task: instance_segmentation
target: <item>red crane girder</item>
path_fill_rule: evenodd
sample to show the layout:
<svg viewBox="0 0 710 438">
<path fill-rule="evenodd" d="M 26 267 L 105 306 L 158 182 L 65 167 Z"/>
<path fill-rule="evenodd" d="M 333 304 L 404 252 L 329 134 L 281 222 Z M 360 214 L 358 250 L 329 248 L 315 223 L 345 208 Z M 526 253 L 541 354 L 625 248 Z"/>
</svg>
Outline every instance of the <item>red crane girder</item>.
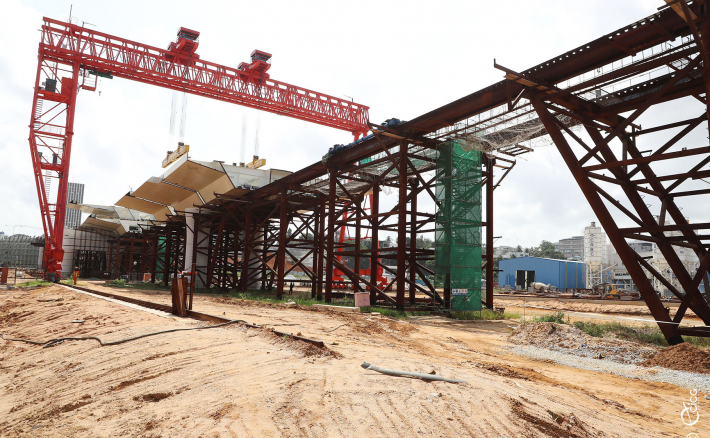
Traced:
<svg viewBox="0 0 710 438">
<path fill-rule="evenodd" d="M 249 65 L 233 68 L 201 60 L 195 52 L 199 33 L 182 28 L 177 43 L 170 44 L 173 50 L 165 50 L 44 17 L 39 47 L 38 66 L 30 125 L 30 147 L 45 235 L 45 247 L 43 267 L 45 273 L 60 273 L 63 254 L 62 247 L 74 113 L 78 89 L 95 90 L 98 76 L 120 77 L 262 110 L 350 132 L 357 138 L 368 131 L 368 107 L 346 100 L 274 80 L 269 79 L 266 53 L 257 51 L 260 57 L 253 68 Z M 51 182 L 54 178 L 59 181 L 55 196 L 51 196 Z"/>
<path fill-rule="evenodd" d="M 70 23 L 44 18 L 40 50 L 45 52 L 45 56 L 53 60 L 79 62 L 85 70 L 99 72 L 225 101 L 303 120 L 351 132 L 356 136 L 366 134 L 368 130 L 368 107 L 349 101 L 289 84 L 260 77 L 257 73 L 205 61 L 198 58 L 176 59 L 173 52 L 87 29 Z"/>
</svg>

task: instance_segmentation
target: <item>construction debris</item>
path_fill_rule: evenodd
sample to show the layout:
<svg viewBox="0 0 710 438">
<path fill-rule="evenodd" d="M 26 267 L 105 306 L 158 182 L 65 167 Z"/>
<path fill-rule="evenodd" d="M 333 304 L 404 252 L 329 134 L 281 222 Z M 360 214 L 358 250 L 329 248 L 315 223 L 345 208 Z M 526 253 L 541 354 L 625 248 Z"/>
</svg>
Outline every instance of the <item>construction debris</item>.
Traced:
<svg viewBox="0 0 710 438">
<path fill-rule="evenodd" d="M 585 357 L 608 360 L 623 363 L 637 363 L 652 358 L 658 351 L 649 347 L 645 347 L 633 342 L 614 339 L 592 337 L 575 327 L 565 324 L 543 322 L 545 323 L 524 323 L 514 330 L 509 337 L 509 341 L 515 344 L 549 349 L 555 351 Z"/>
</svg>

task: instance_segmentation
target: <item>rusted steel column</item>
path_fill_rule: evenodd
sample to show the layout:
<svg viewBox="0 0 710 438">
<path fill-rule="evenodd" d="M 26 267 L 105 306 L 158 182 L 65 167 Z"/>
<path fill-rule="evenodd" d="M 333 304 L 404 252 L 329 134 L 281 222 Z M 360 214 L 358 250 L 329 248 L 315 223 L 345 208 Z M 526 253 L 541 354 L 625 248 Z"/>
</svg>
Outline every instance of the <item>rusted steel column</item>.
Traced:
<svg viewBox="0 0 710 438">
<path fill-rule="evenodd" d="M 239 224 L 235 224 L 233 233 L 234 237 L 233 246 L 233 262 L 231 266 L 232 272 L 232 283 L 234 288 L 238 288 L 238 270 L 237 268 L 238 264 L 238 260 L 240 249 L 240 242 L 239 237 L 241 230 Z"/>
<path fill-rule="evenodd" d="M 493 208 L 494 176 L 493 171 L 495 163 L 495 159 L 489 157 L 486 160 L 487 175 L 486 186 L 486 289 L 485 306 L 491 310 L 493 307 L 493 291 L 494 263 L 493 265 L 494 253 L 493 243 L 494 237 L 494 227 Z"/>
<path fill-rule="evenodd" d="M 362 197 L 358 196 L 356 199 L 357 206 L 355 214 L 356 222 L 355 229 L 356 227 L 355 236 L 355 244 L 354 267 L 353 271 L 359 276 L 360 274 L 360 256 L 361 234 L 361 217 Z M 356 276 L 353 283 L 353 292 L 360 292 L 359 280 Z"/>
<path fill-rule="evenodd" d="M 398 158 L 398 167 L 399 177 L 398 184 L 399 192 L 398 215 L 397 261 L 396 296 L 396 306 L 397 310 L 403 311 L 405 306 L 406 272 L 406 234 L 407 220 L 406 216 L 407 202 L 407 142 L 401 142 L 399 147 Z"/>
<path fill-rule="evenodd" d="M 177 278 L 178 271 L 180 270 L 180 262 L 179 257 L 181 253 L 180 240 L 179 230 L 176 225 L 174 228 L 175 234 L 175 241 L 173 246 L 174 250 L 174 258 L 175 264 L 174 262 L 173 270 L 174 278 Z"/>
<path fill-rule="evenodd" d="M 132 274 L 133 268 L 133 262 L 134 248 L 135 240 L 132 236 L 130 239 L 129 259 L 128 262 L 128 267 L 127 272 L 128 270 L 129 281 L 131 281 Z"/>
<path fill-rule="evenodd" d="M 325 302 L 330 303 L 332 299 L 333 264 L 334 250 L 334 245 L 335 223 L 336 217 L 335 213 L 336 193 L 336 171 L 333 169 L 330 170 L 329 191 L 328 212 L 328 225 L 325 272 L 326 276 L 325 283 Z"/>
<path fill-rule="evenodd" d="M 280 216 L 277 255 L 277 289 L 276 291 L 277 299 L 282 299 L 284 283 L 285 261 L 286 251 L 285 253 L 286 237 L 288 226 L 288 214 L 287 189 L 284 188 L 281 195 L 280 206 L 279 210 Z"/>
<path fill-rule="evenodd" d="M 702 45 L 699 49 L 704 51 L 710 57 L 710 12 L 704 12 L 702 16 L 702 20 L 700 28 L 701 32 L 701 39 Z M 710 96 L 709 91 L 710 93 L 710 66 L 704 66 L 704 77 L 706 96 Z M 706 100 L 707 115 L 709 127 L 710 127 L 710 100 Z M 707 4 L 703 7 L 708 8 Z"/>
<path fill-rule="evenodd" d="M 140 280 L 143 281 L 143 275 L 145 272 L 147 268 L 146 263 L 146 258 L 147 240 L 144 234 L 142 237 L 141 243 L 142 242 L 141 248 L 140 267 L 139 269 L 140 273 Z"/>
<path fill-rule="evenodd" d="M 166 248 L 164 253 L 163 280 L 164 285 L 166 288 L 170 284 L 170 261 L 172 258 L 172 232 L 169 226 L 170 225 L 166 225 L 166 231 L 165 236 Z"/>
<path fill-rule="evenodd" d="M 379 219 L 378 215 L 379 211 L 379 184 L 377 184 L 372 188 L 373 192 L 371 196 L 372 237 L 372 241 L 370 257 L 370 267 L 371 271 L 370 280 L 370 284 L 377 285 L 378 277 L 377 273 L 379 269 L 378 261 L 379 235 Z M 370 291 L 370 303 L 374 305 L 375 301 L 377 298 L 377 292 L 371 288 Z"/>
<path fill-rule="evenodd" d="M 218 226 L 217 235 L 213 245 L 212 240 L 210 236 L 210 249 L 205 288 L 209 289 L 213 283 L 214 273 L 219 258 L 221 254 L 221 249 L 223 241 L 225 224 L 226 224 L 227 216 L 223 216 L 220 221 Z M 218 271 L 217 285 L 219 285 L 221 278 Z"/>
<path fill-rule="evenodd" d="M 654 318 L 665 323 L 658 324 L 669 344 L 673 345 L 683 342 L 682 337 L 678 335 L 670 317 L 637 260 L 635 251 L 631 249 L 613 218 L 577 157 L 559 128 L 553 117 L 539 96 L 533 95 L 531 101 L 539 117 L 561 154 L 582 191 L 592 207 L 594 212 L 639 290 Z"/>
<path fill-rule="evenodd" d="M 246 214 L 245 215 L 244 241 L 242 255 L 242 265 L 240 283 L 240 291 L 248 291 L 249 264 L 251 253 L 249 246 L 251 243 L 250 238 L 252 234 L 251 217 L 251 209 L 247 206 L 245 210 Z"/>
<path fill-rule="evenodd" d="M 152 250 L 151 267 L 151 283 L 155 285 L 155 281 L 157 270 L 157 262 L 159 246 L 159 236 L 157 231 L 153 227 L 151 230 L 152 247 L 151 245 Z"/>
<path fill-rule="evenodd" d="M 114 278 L 118 279 L 119 275 L 119 270 L 121 259 L 120 253 L 121 245 L 121 238 L 122 237 L 118 236 L 117 241 L 116 259 Z"/>
<path fill-rule="evenodd" d="M 113 243 L 109 243 L 109 248 L 108 263 L 106 269 L 106 273 L 109 277 L 110 279 L 111 268 L 112 270 L 113 252 Z"/>
<path fill-rule="evenodd" d="M 316 276 L 317 280 L 316 297 L 318 301 L 323 301 L 323 270 L 324 262 L 326 217 L 325 206 L 326 208 L 326 202 L 324 198 L 318 207 L 318 215 L 320 219 L 319 229 L 318 246 L 316 254 L 317 254 L 317 265 Z"/>
<path fill-rule="evenodd" d="M 409 279 L 411 283 L 409 285 L 409 304 L 414 306 L 415 302 L 416 286 L 415 288 L 416 276 L 416 258 L 417 252 L 416 243 L 417 235 L 416 231 L 417 209 L 417 194 L 414 194 L 411 199 L 410 226 L 409 267 L 410 265 L 409 274 Z M 414 187 L 411 189 L 416 192 Z"/>
<path fill-rule="evenodd" d="M 313 213 L 314 228 L 313 243 L 312 264 L 312 268 L 314 275 L 312 279 L 311 286 L 311 299 L 315 298 L 317 293 L 317 279 L 319 274 L 318 267 L 318 243 L 320 236 L 320 222 L 319 207 L 315 207 Z"/>
<path fill-rule="evenodd" d="M 271 245 L 268 241 L 269 239 L 269 232 L 273 233 L 273 226 L 269 225 L 269 220 L 262 226 L 261 241 L 261 246 L 262 260 L 266 260 L 268 255 L 268 251 Z M 266 290 L 267 286 L 267 264 L 264 262 L 260 262 L 260 272 L 260 290 Z M 270 291 L 272 286 L 273 280 L 273 273 L 270 273 L 270 278 L 268 282 L 268 290 Z M 256 232 L 259 230 L 255 230 L 255 234 Z"/>
</svg>

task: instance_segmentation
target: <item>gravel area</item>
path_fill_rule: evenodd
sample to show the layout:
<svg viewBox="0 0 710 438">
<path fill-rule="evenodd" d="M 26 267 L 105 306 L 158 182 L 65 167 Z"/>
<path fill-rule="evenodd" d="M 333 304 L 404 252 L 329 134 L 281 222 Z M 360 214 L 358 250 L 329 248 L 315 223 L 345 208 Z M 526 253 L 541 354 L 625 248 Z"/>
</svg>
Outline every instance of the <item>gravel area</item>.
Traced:
<svg viewBox="0 0 710 438">
<path fill-rule="evenodd" d="M 628 378 L 657 382 L 662 382 L 710 393 L 710 375 L 673 370 L 657 367 L 650 368 L 615 362 L 608 359 L 595 359 L 588 357 L 582 357 L 542 348 L 526 346 L 518 346 L 516 347 L 507 347 L 515 354 L 534 359 L 543 360 L 550 360 L 558 364 L 587 370 L 613 374 Z"/>
<path fill-rule="evenodd" d="M 590 336 L 575 327 L 565 324 L 543 322 L 545 323 L 526 323 L 516 328 L 509 338 L 510 342 L 518 345 L 538 347 L 558 352 L 572 354 L 582 357 L 610 360 L 621 363 L 632 364 L 638 363 L 651 358 L 657 353 L 656 349 L 639 345 L 637 343 L 615 339 L 609 339 Z"/>
</svg>

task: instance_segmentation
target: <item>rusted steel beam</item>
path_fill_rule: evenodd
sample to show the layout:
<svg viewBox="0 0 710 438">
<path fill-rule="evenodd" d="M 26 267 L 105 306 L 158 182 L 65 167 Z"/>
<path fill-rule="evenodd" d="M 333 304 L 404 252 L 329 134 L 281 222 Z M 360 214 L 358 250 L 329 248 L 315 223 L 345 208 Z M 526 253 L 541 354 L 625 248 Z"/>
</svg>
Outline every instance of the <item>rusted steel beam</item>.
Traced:
<svg viewBox="0 0 710 438">
<path fill-rule="evenodd" d="M 288 210 L 287 189 L 284 187 L 281 197 L 279 211 L 280 215 L 279 222 L 279 227 L 277 255 L 277 276 L 276 293 L 277 299 L 282 299 L 284 283 L 284 273 L 286 254 L 286 236 L 288 228 Z"/>
<path fill-rule="evenodd" d="M 411 202 L 410 221 L 409 227 L 410 231 L 409 236 L 410 240 L 409 249 L 409 279 L 410 283 L 409 292 L 409 302 L 411 306 L 415 303 L 416 287 L 416 271 L 414 268 L 417 258 L 417 249 L 416 245 L 417 241 L 417 230 L 416 226 L 417 216 L 417 198 L 416 194 L 412 198 Z"/>
<path fill-rule="evenodd" d="M 700 169 L 710 162 L 710 155 L 705 158 L 699 162 L 682 177 L 677 180 L 666 188 L 667 193 L 670 193 L 684 182 L 689 178 L 695 179 L 702 178 L 698 176 Z M 677 194 L 673 194 L 674 197 L 679 195 Z"/>
<path fill-rule="evenodd" d="M 688 176 L 687 172 L 683 173 L 669 175 L 648 177 L 643 179 L 631 180 L 632 183 L 637 184 L 647 184 L 656 182 L 671 181 L 675 181 Z M 710 177 L 710 170 L 703 171 L 698 171 L 691 175 L 692 179 L 698 179 L 703 178 Z"/>
<path fill-rule="evenodd" d="M 408 160 L 407 155 L 407 143 L 403 141 L 400 144 L 400 149 L 398 153 L 399 189 L 398 217 L 397 252 L 397 306 L 398 310 L 403 310 L 405 305 L 406 265 L 406 228 L 407 220 L 406 216 L 407 192 L 407 164 Z"/>
<path fill-rule="evenodd" d="M 384 293 L 384 291 L 379 289 L 376 284 L 370 282 L 365 278 L 355 273 L 337 259 L 333 259 L 333 263 L 339 269 L 347 276 L 352 279 L 357 278 L 361 281 L 373 291 L 374 290 L 376 295 L 380 298 L 384 299 L 392 304 L 396 304 L 396 301 Z"/>
<path fill-rule="evenodd" d="M 683 288 L 688 291 L 692 291 L 692 280 L 690 276 L 675 250 L 671 246 L 664 233 L 651 233 L 653 238 L 657 239 L 658 247 Z M 656 219 L 634 186 L 627 184 L 621 184 L 622 189 L 641 219 L 648 224 L 656 224 Z M 615 157 L 608 144 L 604 143 L 601 134 L 595 129 L 586 127 L 592 139 L 600 148 L 601 153 L 607 161 L 613 161 Z M 691 307 L 696 314 L 707 323 L 710 323 L 710 307 L 707 302 L 698 296 L 692 303 Z M 671 198 L 665 198 L 663 204 L 667 212 L 676 223 L 686 223 L 685 218 Z M 693 243 L 678 243 L 678 246 L 687 246 L 695 250 L 698 257 L 702 259 L 705 254 L 705 250 L 701 242 L 696 239 L 689 239 Z M 641 172 L 647 179 L 651 180 L 655 179 L 655 174 L 647 163 L 640 163 Z M 633 158 L 640 158 L 642 155 L 633 142 L 626 142 L 626 148 Z M 651 181 L 650 185 L 656 192 L 663 192 L 665 189 L 658 181 Z M 618 169 L 610 169 L 620 179 L 624 176 Z M 685 236 L 694 236 L 693 232 L 684 231 Z"/>
<path fill-rule="evenodd" d="M 659 327 L 668 341 L 672 345 L 682 342 L 682 338 L 676 332 L 671 320 L 663 305 L 641 267 L 636 260 L 636 254 L 629 246 L 589 178 L 589 174 L 582 169 L 582 163 L 575 155 L 541 98 L 536 95 L 532 95 L 532 102 L 541 120 L 545 126 L 582 191 L 589 202 L 615 248 L 647 304 L 653 316 L 659 322 Z"/>
<path fill-rule="evenodd" d="M 494 267 L 492 261 L 494 257 L 494 197 L 494 169 L 495 159 L 490 157 L 486 157 L 485 161 L 488 174 L 487 181 L 485 185 L 486 189 L 486 227 L 485 231 L 486 251 L 486 259 L 491 262 L 487 263 L 485 268 L 486 276 L 486 295 L 484 304 L 488 309 L 492 309 L 494 305 L 494 298 L 493 294 L 494 286 Z"/>
<path fill-rule="evenodd" d="M 614 178 L 589 171 L 585 171 L 583 168 L 589 178 L 595 179 L 622 186 L 626 185 L 628 181 Z M 659 193 L 650 189 L 645 188 L 637 185 L 635 189 L 641 192 L 652 195 L 658 198 L 663 198 L 665 194 Z"/>
<path fill-rule="evenodd" d="M 248 205 L 245 210 L 244 244 L 243 243 L 242 258 L 241 283 L 240 287 L 241 291 L 247 291 L 249 282 L 248 281 L 250 273 L 251 254 L 251 250 L 250 246 L 254 235 L 252 228 L 252 218 L 251 209 Z"/>
<path fill-rule="evenodd" d="M 651 128 L 636 131 L 630 134 L 635 137 L 678 127 L 682 126 L 686 126 L 693 125 L 695 127 L 701 122 L 706 119 L 705 111 L 701 116 L 681 121 L 658 126 Z"/>
<path fill-rule="evenodd" d="M 691 156 L 710 153 L 710 147 L 699 147 L 701 148 L 686 149 L 678 151 L 629 159 L 623 160 L 619 160 L 615 162 L 607 162 L 599 165 L 585 166 L 584 169 L 591 171 L 606 169 L 631 165 L 644 164 L 659 161 L 671 159 Z"/>
<path fill-rule="evenodd" d="M 376 220 L 371 221 L 372 225 L 371 232 L 372 240 L 370 256 L 370 283 L 377 285 L 378 278 L 377 274 L 378 270 L 379 251 L 378 253 L 379 245 L 379 221 Z M 371 200 L 371 214 L 373 218 L 377 218 L 379 214 L 379 195 L 380 189 L 379 185 L 374 185 Z M 371 303 L 374 303 L 377 297 L 377 292 L 371 287 L 369 287 L 370 291 L 370 299 Z"/>
<path fill-rule="evenodd" d="M 222 245 L 225 225 L 226 225 L 227 215 L 223 215 L 218 226 L 217 234 L 215 243 L 211 248 L 211 256 L 207 271 L 207 277 L 205 286 L 208 290 L 211 287 L 215 269 L 218 259 L 221 255 L 220 253 L 220 249 Z"/>
<path fill-rule="evenodd" d="M 691 61 L 677 74 L 673 76 L 659 89 L 643 100 L 643 103 L 637 107 L 633 113 L 619 124 L 600 142 L 587 154 L 578 161 L 583 165 L 590 159 L 601 149 L 603 145 L 607 145 L 610 140 L 624 132 L 627 127 L 649 108 L 660 101 L 663 96 L 671 90 L 676 83 L 680 80 L 682 75 L 696 68 L 701 59 L 697 58 Z"/>
<path fill-rule="evenodd" d="M 335 212 L 337 176 L 333 168 L 330 173 L 329 188 L 328 213 L 328 226 L 326 251 L 325 280 L 325 302 L 330 303 L 332 299 L 333 273 L 334 264 L 333 263 L 335 255 L 334 250 L 335 218 Z"/>
</svg>

